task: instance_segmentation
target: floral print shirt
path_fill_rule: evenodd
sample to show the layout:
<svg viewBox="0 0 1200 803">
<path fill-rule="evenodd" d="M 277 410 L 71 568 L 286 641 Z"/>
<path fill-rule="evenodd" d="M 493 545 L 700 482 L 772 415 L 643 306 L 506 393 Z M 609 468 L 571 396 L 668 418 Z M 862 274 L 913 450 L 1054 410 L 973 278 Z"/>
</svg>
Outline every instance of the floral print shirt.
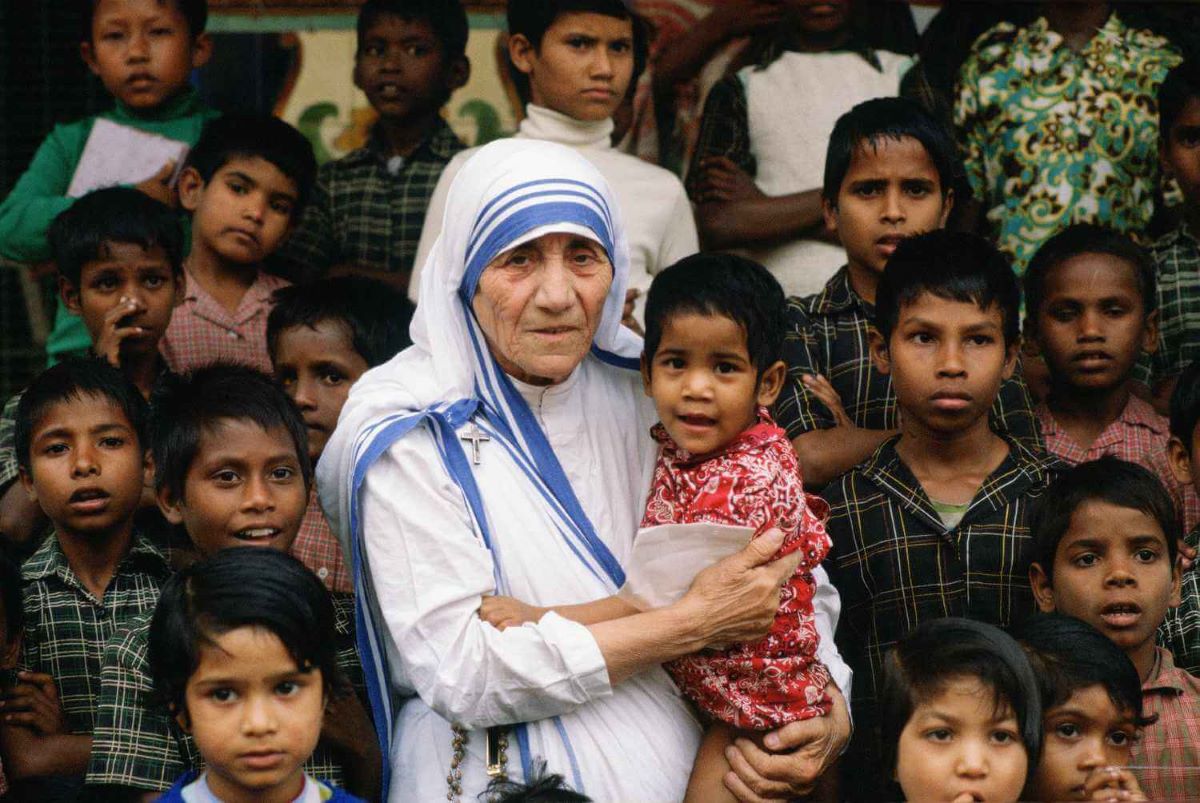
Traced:
<svg viewBox="0 0 1200 803">
<path fill-rule="evenodd" d="M 1078 53 L 1042 17 L 1026 28 L 1003 22 L 980 36 L 960 72 L 955 117 L 972 192 L 982 201 L 993 237 L 1021 274 L 1041 243 L 1063 227 L 1073 222 L 1094 222 L 1138 235 L 1150 221 L 1159 182 L 1156 90 L 1168 71 L 1182 59 L 1166 39 L 1144 30 L 1128 28 L 1115 12 Z"/>
</svg>

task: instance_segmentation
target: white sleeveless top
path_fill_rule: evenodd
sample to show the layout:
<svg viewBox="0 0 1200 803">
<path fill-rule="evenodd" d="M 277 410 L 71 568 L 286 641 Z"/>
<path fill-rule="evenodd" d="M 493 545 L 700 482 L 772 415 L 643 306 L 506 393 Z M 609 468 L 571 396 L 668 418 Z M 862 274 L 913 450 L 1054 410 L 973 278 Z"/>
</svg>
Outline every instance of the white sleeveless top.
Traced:
<svg viewBox="0 0 1200 803">
<path fill-rule="evenodd" d="M 875 53 L 883 69 L 877 69 L 855 52 L 811 53 L 785 52 L 765 69 L 743 68 L 738 74 L 746 93 L 751 150 L 757 164 L 756 184 L 767 195 L 786 195 L 821 187 L 829 137 L 838 118 L 861 101 L 898 94 L 901 77 L 913 63 L 910 57 L 878 49 Z M 798 239 L 775 246 L 745 250 L 746 255 L 766 265 L 781 283 L 787 295 L 808 295 L 818 292 L 847 258 L 842 248 L 813 239 Z"/>
</svg>

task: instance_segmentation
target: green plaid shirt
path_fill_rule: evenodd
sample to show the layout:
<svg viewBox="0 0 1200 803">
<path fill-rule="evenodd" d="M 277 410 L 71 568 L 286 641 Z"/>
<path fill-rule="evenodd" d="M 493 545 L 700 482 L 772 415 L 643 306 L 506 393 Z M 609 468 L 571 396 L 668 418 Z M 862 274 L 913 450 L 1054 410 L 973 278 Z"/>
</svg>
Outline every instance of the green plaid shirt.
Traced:
<svg viewBox="0 0 1200 803">
<path fill-rule="evenodd" d="M 17 407 L 24 391 L 20 391 L 11 397 L 0 412 L 0 493 L 4 492 L 12 482 L 19 477 L 19 466 L 15 446 L 15 421 Z"/>
<path fill-rule="evenodd" d="M 298 269 L 296 281 L 309 280 L 325 274 L 330 267 L 349 263 L 362 268 L 411 274 L 428 204 L 444 167 L 455 154 L 466 147 L 440 118 L 434 129 L 410 156 L 392 158 L 375 130 L 366 146 L 320 167 L 312 195 L 300 223 L 282 249 L 282 255 Z"/>
<path fill-rule="evenodd" d="M 131 623 L 111 640 L 105 648 L 92 750 L 86 776 L 87 786 L 115 786 L 151 791 L 166 791 L 186 770 L 202 768 L 203 762 L 192 740 L 151 696 L 153 690 L 148 657 L 148 637 L 151 615 L 147 614 Z M 339 667 L 365 700 L 361 667 L 355 645 L 352 595 L 333 594 Z M 345 774 L 341 765 L 329 749 L 319 746 L 304 767 L 310 775 L 327 780 L 340 787 L 344 785 Z"/>
<path fill-rule="evenodd" d="M 868 740 L 876 724 L 876 701 L 884 655 L 897 640 L 925 620 L 951 616 L 968 617 L 1008 628 L 1035 611 L 1028 575 L 1033 550 L 1029 526 L 1031 509 L 1063 465 L 1046 453 L 1031 451 L 1018 440 L 1006 437 L 1011 450 L 1007 458 L 983 483 L 958 525 L 947 531 L 926 492 L 896 452 L 899 435 L 883 443 L 871 458 L 833 483 L 823 494 L 832 507 L 826 528 L 834 544 L 825 562 L 831 581 L 841 595 L 843 610 L 837 636 L 839 651 L 855 672 L 852 708 L 858 733 Z"/>
<path fill-rule="evenodd" d="M 789 299 L 783 358 L 788 365 L 789 379 L 775 406 L 775 419 L 792 439 L 809 431 L 833 428 L 836 423 L 832 413 L 801 381 L 803 374 L 817 374 L 827 378 L 839 395 L 846 413 L 857 427 L 874 430 L 898 429 L 899 417 L 897 402 L 890 378 L 876 370 L 870 358 L 868 335 L 875 309 L 852 289 L 847 268 L 843 267 L 831 278 L 822 291 L 811 296 Z M 1041 438 L 1029 395 L 1020 373 L 1002 383 L 990 417 L 993 429 L 1010 434 L 1037 448 L 1041 449 Z"/>
<path fill-rule="evenodd" d="M 1169 609 L 1163 624 L 1159 630 L 1159 644 L 1172 652 L 1175 666 L 1200 677 L 1200 564 L 1185 572 L 1182 579 L 1181 604 L 1176 608 Z M 1200 527 L 1191 531 L 1186 537 L 1186 542 L 1193 548 L 1200 546 Z"/>
<path fill-rule="evenodd" d="M 72 733 L 92 733 L 100 685 L 101 661 L 104 646 L 117 630 L 140 615 L 152 612 L 159 596 L 160 585 L 170 573 L 164 556 L 142 535 L 135 532 L 131 550 L 120 563 L 101 600 L 89 592 L 69 565 L 56 536 L 49 538 L 22 566 L 25 621 L 22 664 L 28 670 L 50 674 L 55 680 L 63 710 Z"/>
<path fill-rule="evenodd" d="M 1178 227 L 1157 240 L 1151 248 L 1157 269 L 1157 297 L 1159 313 L 1159 341 L 1156 353 L 1142 356 L 1135 372 L 1135 378 L 1149 386 L 1177 375 L 1190 363 L 1200 358 L 1200 238 L 1187 227 L 1185 222 Z"/>
</svg>

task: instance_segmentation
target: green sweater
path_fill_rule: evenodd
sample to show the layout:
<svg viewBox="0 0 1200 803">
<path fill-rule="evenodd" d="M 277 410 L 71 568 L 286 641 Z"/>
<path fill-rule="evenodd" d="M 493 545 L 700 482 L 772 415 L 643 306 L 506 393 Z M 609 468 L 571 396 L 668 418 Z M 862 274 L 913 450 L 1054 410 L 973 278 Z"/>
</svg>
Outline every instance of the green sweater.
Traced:
<svg viewBox="0 0 1200 803">
<path fill-rule="evenodd" d="M 51 258 L 46 233 L 53 219 L 73 203 L 73 199 L 65 196 L 97 115 L 71 123 L 56 126 L 38 149 L 29 167 L 0 206 L 0 257 L 21 262 L 40 262 Z M 173 100 L 147 114 L 135 113 L 118 102 L 115 108 L 98 116 L 117 123 L 195 145 L 204 124 L 219 114 L 202 103 L 193 89 L 189 88 Z M 83 350 L 91 346 L 91 339 L 79 318 L 65 310 L 60 299 L 47 347 L 52 362 L 59 355 Z"/>
</svg>

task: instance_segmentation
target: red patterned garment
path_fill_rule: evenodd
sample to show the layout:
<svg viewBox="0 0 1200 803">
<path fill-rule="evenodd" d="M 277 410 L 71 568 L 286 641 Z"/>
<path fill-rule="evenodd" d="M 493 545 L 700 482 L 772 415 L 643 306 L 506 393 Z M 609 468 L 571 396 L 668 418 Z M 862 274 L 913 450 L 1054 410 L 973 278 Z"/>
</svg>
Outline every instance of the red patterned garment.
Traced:
<svg viewBox="0 0 1200 803">
<path fill-rule="evenodd" d="M 823 525 L 829 510 L 823 499 L 804 493 L 798 461 L 786 435 L 761 408 L 758 423 L 744 431 L 719 454 L 699 459 L 677 446 L 660 423 L 651 434 L 662 445 L 641 527 L 700 522 L 754 527 L 756 537 L 772 527 L 782 529 L 786 538 L 776 558 L 800 550 L 804 555 L 793 577 L 783 586 L 779 610 L 767 636 L 757 642 L 739 645 L 723 650 L 706 650 L 665 664 L 681 690 L 711 716 L 738 728 L 761 731 L 829 713 L 831 703 L 824 690 L 829 680 L 828 670 L 816 657 L 818 639 L 812 602 L 815 585 L 812 573 L 832 545 Z"/>
</svg>

